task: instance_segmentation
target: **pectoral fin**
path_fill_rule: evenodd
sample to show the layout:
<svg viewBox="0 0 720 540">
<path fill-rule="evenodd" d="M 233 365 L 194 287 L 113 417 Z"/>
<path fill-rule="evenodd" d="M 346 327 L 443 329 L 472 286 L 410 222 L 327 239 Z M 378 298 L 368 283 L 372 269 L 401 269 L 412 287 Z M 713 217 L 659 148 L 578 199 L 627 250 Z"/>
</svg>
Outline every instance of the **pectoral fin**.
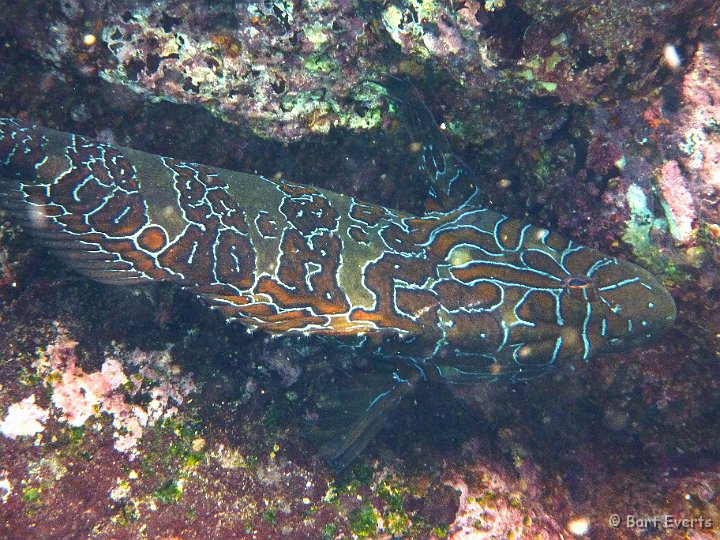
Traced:
<svg viewBox="0 0 720 540">
<path fill-rule="evenodd" d="M 376 368 L 365 371 L 353 370 L 352 373 L 342 374 L 330 381 L 329 389 L 320 388 L 315 407 L 309 415 L 312 419 L 308 420 L 308 436 L 318 447 L 320 456 L 336 471 L 342 471 L 356 458 L 384 425 L 392 411 L 396 409 L 403 397 L 413 390 L 421 375 L 418 371 L 405 366 L 390 365 L 384 368 Z"/>
<path fill-rule="evenodd" d="M 442 365 L 435 366 L 435 371 L 431 372 L 434 381 L 436 376 L 441 380 L 451 384 L 468 385 L 497 382 L 514 383 L 526 381 L 544 375 L 548 370 L 548 365 L 531 366 L 519 367 L 521 366 L 505 367 L 508 363 L 494 362 L 484 366 Z"/>
</svg>

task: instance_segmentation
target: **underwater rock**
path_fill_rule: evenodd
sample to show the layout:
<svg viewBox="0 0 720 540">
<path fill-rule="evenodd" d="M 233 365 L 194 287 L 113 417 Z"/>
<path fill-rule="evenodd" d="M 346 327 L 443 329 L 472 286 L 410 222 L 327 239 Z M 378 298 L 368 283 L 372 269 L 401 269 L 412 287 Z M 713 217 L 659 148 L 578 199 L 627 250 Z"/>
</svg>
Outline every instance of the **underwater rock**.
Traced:
<svg viewBox="0 0 720 540">
<path fill-rule="evenodd" d="M 482 103 L 488 91 L 499 91 L 520 100 L 552 96 L 567 104 L 587 104 L 593 100 L 625 99 L 650 90 L 666 77 L 659 59 L 667 45 L 682 36 L 683 43 L 675 44 L 681 56 L 689 54 L 715 3 L 711 0 L 685 0 L 668 4 L 647 1 L 607 2 L 599 9 L 595 2 L 479 2 L 474 0 L 453 4 L 431 1 L 399 0 L 375 7 L 356 0 L 333 2 L 317 0 L 300 5 L 286 0 L 232 4 L 164 0 L 147 5 L 136 1 L 107 0 L 89 5 L 78 3 L 57 13 L 37 13 L 34 28 L 31 17 L 20 17 L 21 27 L 13 29 L 59 69 L 68 63 L 89 76 L 99 76 L 157 99 L 201 105 L 223 119 L 243 125 L 262 136 L 288 140 L 338 127 L 360 130 L 373 129 L 382 123 L 384 106 L 377 90 L 360 83 L 392 71 L 418 75 L 426 66 L 441 70 L 473 102 Z"/>
<path fill-rule="evenodd" d="M 694 222 L 697 218 L 694 206 L 693 198 L 688 188 L 687 183 L 676 161 L 672 160 L 664 164 L 656 178 L 661 191 L 669 222 L 669 228 L 673 237 L 680 243 L 687 243 L 691 241 Z"/>
</svg>

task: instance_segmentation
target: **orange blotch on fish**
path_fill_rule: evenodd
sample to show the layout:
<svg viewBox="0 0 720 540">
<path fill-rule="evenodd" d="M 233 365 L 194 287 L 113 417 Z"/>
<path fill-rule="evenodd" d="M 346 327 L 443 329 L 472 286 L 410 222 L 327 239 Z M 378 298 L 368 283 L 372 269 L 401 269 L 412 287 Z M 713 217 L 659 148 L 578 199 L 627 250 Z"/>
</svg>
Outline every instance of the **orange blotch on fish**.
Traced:
<svg viewBox="0 0 720 540">
<path fill-rule="evenodd" d="M 508 220 L 501 224 L 498 236 L 505 249 L 516 249 L 518 246 L 520 241 L 522 228 L 519 223 L 513 220 Z"/>
<path fill-rule="evenodd" d="M 124 255 L 132 262 L 134 269 L 140 271 L 149 275 L 160 271 L 156 266 L 153 259 L 140 256 L 136 251 L 130 251 Z"/>
<path fill-rule="evenodd" d="M 463 282 L 468 283 L 481 279 L 494 280 L 500 280 L 509 283 L 521 284 L 526 287 L 535 288 L 557 288 L 560 284 L 559 280 L 554 280 L 523 269 L 518 269 L 506 266 L 476 262 L 469 265 L 463 268 L 451 269 L 451 274 L 457 279 Z"/>
<path fill-rule="evenodd" d="M 167 237 L 165 232 L 160 226 L 151 226 L 142 231 L 137 241 L 139 247 L 148 251 L 157 252 L 164 248 L 167 243 Z"/>
<path fill-rule="evenodd" d="M 256 228 L 261 235 L 266 238 L 274 238 L 278 236 L 278 226 L 276 221 L 275 221 L 270 213 L 264 211 L 260 211 L 255 221 Z"/>
<path fill-rule="evenodd" d="M 456 230 L 446 231 L 436 236 L 429 248 L 430 253 L 438 257 L 447 258 L 450 253 L 449 263 L 455 266 L 460 265 L 461 256 L 455 256 L 454 248 L 461 244 L 468 244 L 459 248 L 467 253 L 473 251 L 474 246 L 493 254 L 500 254 L 501 251 L 491 235 L 469 228 L 462 228 Z"/>
<path fill-rule="evenodd" d="M 499 375 L 502 371 L 502 366 L 497 363 L 493 363 L 495 364 L 491 364 L 488 368 L 489 373 L 495 375 Z"/>
<path fill-rule="evenodd" d="M 461 308 L 474 309 L 490 309 L 499 304 L 502 299 L 502 291 L 500 287 L 492 283 L 484 282 L 477 283 L 471 286 L 449 281 L 445 281 L 435 286 L 435 291 L 442 300 L 444 307 L 449 310 L 456 310 Z"/>
<path fill-rule="evenodd" d="M 267 325 L 266 330 L 279 333 L 288 332 L 295 330 L 300 330 L 310 325 L 321 326 L 326 323 L 326 317 L 313 317 L 309 316 L 307 317 L 301 318 L 294 320 L 290 320 L 273 323 Z"/>
<path fill-rule="evenodd" d="M 376 225 L 382 219 L 388 217 L 388 213 L 385 208 L 360 204 L 354 204 L 351 209 L 350 215 L 353 219 L 364 222 L 369 225 Z"/>
<path fill-rule="evenodd" d="M 585 276 L 579 276 L 573 275 L 567 277 L 564 281 L 565 286 L 570 289 L 575 290 L 581 290 L 590 287 L 592 283 L 590 279 Z"/>
<path fill-rule="evenodd" d="M 366 242 L 368 238 L 368 233 L 359 227 L 355 226 L 348 227 L 348 235 L 353 239 L 359 242 Z"/>
</svg>

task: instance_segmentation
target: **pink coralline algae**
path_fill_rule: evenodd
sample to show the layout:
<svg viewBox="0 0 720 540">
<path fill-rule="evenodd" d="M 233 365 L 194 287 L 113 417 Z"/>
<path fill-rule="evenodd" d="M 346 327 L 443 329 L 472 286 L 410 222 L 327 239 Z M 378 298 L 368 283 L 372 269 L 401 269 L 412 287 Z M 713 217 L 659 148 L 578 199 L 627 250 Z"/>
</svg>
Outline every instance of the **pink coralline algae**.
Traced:
<svg viewBox="0 0 720 540">
<path fill-rule="evenodd" d="M 125 358 L 109 356 L 104 361 L 100 370 L 88 373 L 77 365 L 76 342 L 70 339 L 63 330 L 59 329 L 58 338 L 47 348 L 46 355 L 36 363 L 36 367 L 52 390 L 52 403 L 60 414 L 59 420 L 75 427 L 81 426 L 99 413 L 106 413 L 111 417 L 114 429 L 115 449 L 134 456 L 136 448 L 143 434 L 143 428 L 177 413 L 177 405 L 181 405 L 187 395 L 196 389 L 188 375 L 183 376 L 173 373 L 169 354 L 162 352 L 145 353 L 137 350 Z M 145 406 L 128 403 L 127 398 L 141 393 L 148 394 L 151 399 Z M 128 376 L 125 371 L 129 366 L 138 371 Z"/>
<path fill-rule="evenodd" d="M 677 162 L 673 160 L 664 163 L 656 179 L 661 191 L 672 235 L 678 242 L 687 243 L 692 240 L 693 224 L 697 218 L 694 206 L 693 197 Z"/>
<path fill-rule="evenodd" d="M 77 357 L 73 351 L 78 342 L 57 340 L 55 344 L 49 347 L 47 353 L 51 361 L 51 374 L 60 377 L 57 381 L 53 380 L 51 384 L 53 389 L 52 402 L 62 413 L 60 420 L 76 427 L 83 425 L 87 419 L 94 415 L 97 406 L 101 406 L 102 412 L 110 412 L 115 409 L 109 405 L 113 402 L 113 393 L 128 380 L 123 371 L 120 362 L 113 358 L 106 359 L 102 366 L 101 371 L 90 373 L 85 373 L 82 368 L 76 366 Z"/>
<path fill-rule="evenodd" d="M 720 193 L 720 78 L 720 47 L 716 41 L 700 44 L 682 83 L 682 96 L 684 106 L 678 115 L 678 125 L 676 132 L 681 140 L 678 146 L 682 155 L 680 162 L 688 173 L 690 181 L 695 185 L 696 197 L 701 215 L 710 223 L 720 222 L 717 200 Z"/>
<path fill-rule="evenodd" d="M 686 122 L 684 126 L 684 143 L 681 147 L 691 159 L 687 164 L 696 169 L 703 183 L 720 191 L 720 83 L 717 78 L 720 71 L 720 52 L 716 44 L 701 44 L 696 53 L 690 69 L 685 75 L 682 86 L 683 98 L 688 111 Z"/>
<path fill-rule="evenodd" d="M 496 472 L 479 468 L 476 472 L 488 486 L 472 490 L 462 478 L 447 481 L 448 485 L 460 492 L 460 506 L 453 523 L 448 526 L 449 534 L 447 538 L 454 540 L 489 540 L 497 538 L 522 538 L 531 537 L 540 540 L 547 540 L 560 537 L 564 529 L 553 518 L 537 509 L 532 510 L 515 498 L 517 494 Z M 529 512 L 534 516 L 532 520 L 526 519 Z"/>
<path fill-rule="evenodd" d="M 44 424 L 47 420 L 49 415 L 49 411 L 38 406 L 35 402 L 35 395 L 31 394 L 30 396 L 9 406 L 6 417 L 0 423 L 0 433 L 11 439 L 23 436 L 30 436 L 38 434 L 44 430 Z"/>
</svg>

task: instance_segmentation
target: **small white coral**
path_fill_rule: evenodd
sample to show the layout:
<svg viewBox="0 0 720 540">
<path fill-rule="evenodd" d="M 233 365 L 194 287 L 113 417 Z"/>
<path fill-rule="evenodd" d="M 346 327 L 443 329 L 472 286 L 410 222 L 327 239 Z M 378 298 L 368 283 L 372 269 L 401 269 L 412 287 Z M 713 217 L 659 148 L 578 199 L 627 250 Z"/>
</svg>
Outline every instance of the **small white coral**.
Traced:
<svg viewBox="0 0 720 540">
<path fill-rule="evenodd" d="M 49 411 L 40 407 L 35 404 L 35 395 L 32 394 L 25 399 L 11 405 L 5 418 L 0 424 L 0 432 L 8 438 L 14 439 L 20 436 L 31 436 L 41 432 L 45 429 L 43 425 L 48 419 Z"/>
<path fill-rule="evenodd" d="M 3 492 L 0 496 L 0 501 L 2 504 L 6 504 L 10 495 L 13 491 L 12 484 L 11 484 L 8 476 L 9 474 L 7 470 L 2 470 L 0 473 L 0 489 Z"/>
</svg>

